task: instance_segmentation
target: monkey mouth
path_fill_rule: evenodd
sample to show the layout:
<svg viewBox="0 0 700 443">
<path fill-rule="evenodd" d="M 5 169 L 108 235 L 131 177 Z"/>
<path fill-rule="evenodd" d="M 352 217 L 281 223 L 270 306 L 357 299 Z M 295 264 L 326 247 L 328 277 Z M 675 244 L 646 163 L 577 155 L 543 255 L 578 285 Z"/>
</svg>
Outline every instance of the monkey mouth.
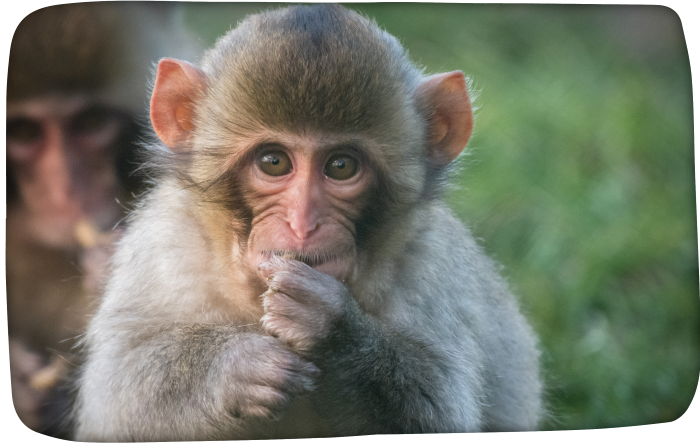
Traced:
<svg viewBox="0 0 700 443">
<path fill-rule="evenodd" d="M 324 252 L 325 251 L 308 251 L 306 252 L 302 251 L 280 250 L 266 250 L 261 253 L 265 261 L 270 259 L 271 257 L 276 256 L 289 260 L 294 260 L 302 262 L 313 268 L 318 267 L 326 263 L 335 261 L 340 259 L 342 256 L 341 254 Z"/>
</svg>

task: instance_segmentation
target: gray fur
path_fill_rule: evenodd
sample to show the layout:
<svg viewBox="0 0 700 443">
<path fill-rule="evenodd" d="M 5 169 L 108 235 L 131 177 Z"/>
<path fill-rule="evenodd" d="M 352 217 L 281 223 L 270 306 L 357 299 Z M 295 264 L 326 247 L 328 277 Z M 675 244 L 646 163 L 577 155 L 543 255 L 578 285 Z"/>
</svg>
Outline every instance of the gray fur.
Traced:
<svg viewBox="0 0 700 443">
<path fill-rule="evenodd" d="M 180 162 L 173 155 L 155 187 L 138 208 L 114 258 L 104 300 L 85 337 L 86 361 L 79 382 L 79 397 L 75 415 L 79 440 L 181 440 L 303 437 L 386 433 L 536 430 L 541 411 L 537 342 L 505 283 L 469 233 L 444 204 L 425 191 L 433 178 L 424 153 L 430 110 L 419 107 L 412 95 L 422 76 L 409 62 L 396 40 L 368 20 L 336 6 L 320 5 L 312 7 L 295 7 L 248 18 L 206 55 L 203 68 L 210 81 L 196 107 L 197 122 L 190 155 Z M 359 222 L 355 274 L 343 284 L 300 263 L 281 259 L 271 261 L 280 270 L 271 275 L 268 292 L 252 284 L 241 263 L 231 262 L 231 253 L 245 248 L 244 228 L 231 238 L 221 238 L 206 228 L 202 210 L 213 211 L 223 217 L 244 213 L 245 199 L 240 196 L 224 204 L 212 195 L 220 178 L 206 175 L 217 170 L 227 140 L 260 123 L 274 130 L 358 132 L 373 142 L 372 160 L 380 176 L 371 215 Z M 304 66 L 320 78 L 299 79 L 299 66 Z M 379 81 L 363 82 L 364 74 Z M 353 79 L 363 87 L 354 90 Z"/>
</svg>

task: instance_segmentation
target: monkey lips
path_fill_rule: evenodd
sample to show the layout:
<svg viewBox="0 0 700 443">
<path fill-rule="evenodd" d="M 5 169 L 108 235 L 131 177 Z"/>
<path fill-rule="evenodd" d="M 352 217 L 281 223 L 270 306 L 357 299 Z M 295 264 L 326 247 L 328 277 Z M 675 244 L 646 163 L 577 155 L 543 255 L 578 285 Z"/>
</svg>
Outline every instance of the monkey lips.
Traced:
<svg viewBox="0 0 700 443">
<path fill-rule="evenodd" d="M 287 260 L 293 260 L 301 262 L 320 272 L 331 276 L 344 283 L 352 272 L 352 268 L 354 263 L 353 254 L 347 253 L 334 253 L 323 251 L 304 251 L 282 250 L 266 250 L 257 254 L 258 258 L 255 264 L 258 270 L 264 272 L 269 261 L 274 257 L 278 257 Z"/>
</svg>

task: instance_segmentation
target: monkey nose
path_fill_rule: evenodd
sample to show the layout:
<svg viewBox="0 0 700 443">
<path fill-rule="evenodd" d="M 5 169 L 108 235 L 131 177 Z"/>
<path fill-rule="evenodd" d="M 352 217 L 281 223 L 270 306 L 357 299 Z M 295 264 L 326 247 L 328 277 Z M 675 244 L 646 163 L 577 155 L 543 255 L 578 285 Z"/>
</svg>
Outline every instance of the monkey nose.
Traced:
<svg viewBox="0 0 700 443">
<path fill-rule="evenodd" d="M 302 240 L 307 238 L 311 235 L 318 229 L 319 225 L 318 221 L 313 220 L 290 220 L 289 224 L 290 228 L 294 234 L 297 238 Z"/>
<path fill-rule="evenodd" d="M 70 167 L 65 148 L 62 144 L 55 144 L 47 148 L 44 156 L 39 161 L 38 169 L 41 175 L 46 193 L 46 197 L 49 203 L 55 206 L 65 206 L 74 200 L 74 192 L 73 181 L 71 177 Z"/>
<path fill-rule="evenodd" d="M 295 236 L 296 237 L 301 240 L 306 239 L 316 231 L 317 231 L 320 225 L 318 218 L 315 211 L 306 209 L 307 210 L 300 210 L 292 211 L 288 219 L 288 224 L 290 229 Z"/>
</svg>

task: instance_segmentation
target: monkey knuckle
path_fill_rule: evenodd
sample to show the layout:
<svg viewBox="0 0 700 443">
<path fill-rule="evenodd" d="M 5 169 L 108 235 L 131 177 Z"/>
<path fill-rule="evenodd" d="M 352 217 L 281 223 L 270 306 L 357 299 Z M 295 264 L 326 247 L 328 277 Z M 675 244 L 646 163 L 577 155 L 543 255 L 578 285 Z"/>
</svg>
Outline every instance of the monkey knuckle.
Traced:
<svg viewBox="0 0 700 443">
<path fill-rule="evenodd" d="M 300 351 L 304 350 L 308 348 L 308 344 L 312 341 L 308 334 L 306 334 L 301 330 L 297 328 L 290 328 L 285 331 L 280 337 L 283 342 L 292 349 L 296 351 Z"/>
<path fill-rule="evenodd" d="M 274 316 L 269 310 L 266 306 L 265 309 L 266 313 L 261 317 L 260 322 L 260 323 L 264 329 L 268 328 L 270 324 L 273 320 Z"/>
<path fill-rule="evenodd" d="M 282 311 L 293 309 L 294 306 L 299 303 L 286 292 L 278 291 L 272 294 L 265 300 L 267 308 L 271 310 Z"/>
<path fill-rule="evenodd" d="M 277 332 L 277 337 L 280 341 L 282 343 L 287 347 L 295 351 L 294 341 L 295 343 L 295 335 L 293 332 L 293 328 L 288 327 L 286 328 L 280 328 Z"/>
<path fill-rule="evenodd" d="M 299 373 L 296 368 L 279 368 L 272 378 L 265 380 L 266 386 L 266 391 L 257 397 L 259 403 L 271 408 L 278 408 L 283 406 L 290 401 L 295 396 L 307 390 L 307 386 L 313 385 L 312 377 Z"/>
<path fill-rule="evenodd" d="M 279 297 L 274 293 L 265 297 L 262 304 L 265 315 L 260 319 L 263 319 L 274 311 L 278 310 L 280 302 L 279 301 Z"/>
<path fill-rule="evenodd" d="M 313 337 L 309 336 L 302 337 L 296 336 L 298 337 L 294 337 L 292 344 L 293 348 L 299 352 L 303 353 L 307 353 L 313 349 L 317 341 Z"/>
<path fill-rule="evenodd" d="M 270 337 L 275 339 L 279 339 L 279 334 L 276 329 L 268 324 L 263 324 L 262 326 L 265 333 L 269 335 Z"/>
<path fill-rule="evenodd" d="M 262 405 L 269 408 L 273 408 L 282 405 L 288 401 L 287 395 L 277 388 L 272 386 L 266 386 L 256 385 L 252 390 L 252 394 L 253 404 L 258 405 Z"/>
<path fill-rule="evenodd" d="M 269 287 L 272 294 L 266 298 L 274 299 L 278 293 L 286 293 L 286 286 L 285 282 L 277 278 L 274 278 L 268 282 Z"/>
<path fill-rule="evenodd" d="M 265 322 L 262 323 L 263 330 L 267 333 L 272 337 L 284 341 L 285 330 L 288 329 L 282 324 L 282 320 L 278 320 L 273 317 L 268 317 Z"/>
<path fill-rule="evenodd" d="M 289 350 L 287 364 L 285 368 L 287 377 L 308 376 L 314 374 L 316 366 L 311 362 L 310 362 L 296 352 Z"/>
<path fill-rule="evenodd" d="M 298 273 L 288 270 L 281 270 L 273 273 L 269 282 L 269 287 L 274 291 L 278 291 L 283 290 L 286 288 L 290 288 L 294 289 L 298 287 L 301 279 Z"/>
<path fill-rule="evenodd" d="M 238 410 L 238 417 L 244 418 L 249 417 L 254 417 L 266 419 L 272 419 L 274 416 L 274 412 L 267 407 L 262 405 L 243 405 Z"/>
</svg>

